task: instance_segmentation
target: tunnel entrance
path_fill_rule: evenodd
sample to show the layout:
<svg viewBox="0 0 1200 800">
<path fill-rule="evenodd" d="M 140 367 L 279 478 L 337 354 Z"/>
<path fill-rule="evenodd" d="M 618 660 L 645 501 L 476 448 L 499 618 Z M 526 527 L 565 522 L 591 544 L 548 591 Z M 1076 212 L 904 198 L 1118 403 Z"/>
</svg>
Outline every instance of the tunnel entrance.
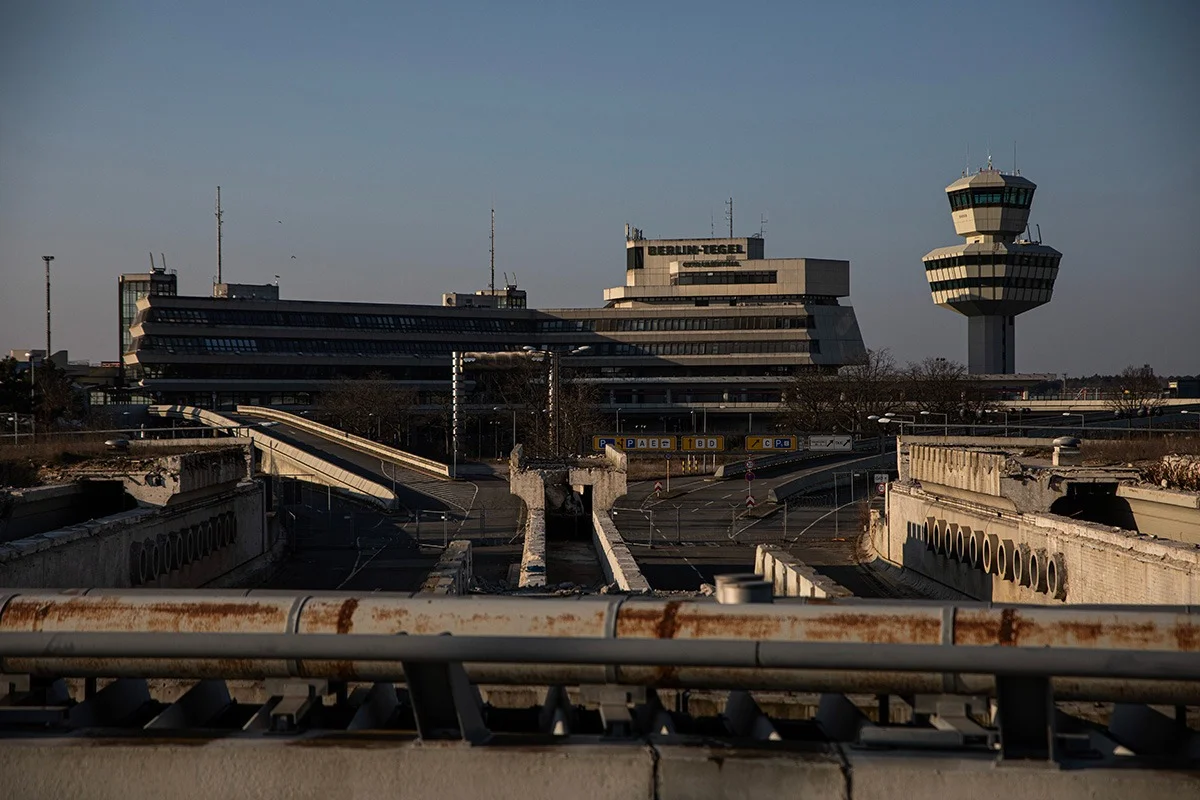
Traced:
<svg viewBox="0 0 1200 800">
<path fill-rule="evenodd" d="M 590 588 L 598 588 L 606 583 L 593 543 L 592 500 L 592 486 L 574 487 L 563 485 L 546 485 L 546 559 L 547 585 L 551 587 L 567 583 Z"/>
<path fill-rule="evenodd" d="M 1116 496 L 1117 483 L 1072 483 L 1068 485 L 1066 494 L 1055 501 L 1050 508 L 1050 513 L 1078 520 L 1118 527 L 1128 530 L 1137 530 L 1137 524 L 1128 502 L 1123 498 Z"/>
</svg>

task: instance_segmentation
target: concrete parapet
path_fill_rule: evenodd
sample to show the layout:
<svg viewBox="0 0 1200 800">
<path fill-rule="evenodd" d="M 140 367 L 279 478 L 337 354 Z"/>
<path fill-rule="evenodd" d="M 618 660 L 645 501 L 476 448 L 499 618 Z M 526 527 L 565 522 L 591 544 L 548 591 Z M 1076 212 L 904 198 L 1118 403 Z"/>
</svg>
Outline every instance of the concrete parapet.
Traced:
<svg viewBox="0 0 1200 800">
<path fill-rule="evenodd" d="M 781 548 L 765 545 L 757 545 L 755 561 L 755 572 L 774 585 L 774 595 L 780 597 L 839 598 L 852 596 L 852 593 L 831 579 L 821 575 Z"/>
<path fill-rule="evenodd" d="M 455 540 L 450 542 L 435 566 L 426 579 L 419 592 L 447 595 L 461 595 L 469 593 L 473 579 L 472 551 L 470 542 L 466 540 Z"/>
<path fill-rule="evenodd" d="M 543 588 L 546 584 L 546 546 L 545 513 L 544 509 L 532 509 L 528 511 L 525 529 L 523 549 L 519 575 L 519 588 Z"/>
<path fill-rule="evenodd" d="M 0 586 L 44 587 L 83 586 L 98 588 L 199 588 L 271 549 L 276 532 L 265 528 L 264 491 L 260 483 L 243 483 L 219 496 L 181 506 L 133 509 L 83 523 L 0 544 Z"/>
<path fill-rule="evenodd" d="M 795 495 L 816 491 L 834 486 L 834 472 L 842 473 L 838 479 L 846 479 L 845 471 L 893 470 L 896 456 L 893 452 L 884 454 L 874 455 L 829 465 L 826 469 L 782 483 L 768 491 L 767 500 L 772 503 L 779 503 Z"/>
<path fill-rule="evenodd" d="M 346 432 L 336 428 L 318 423 L 301 416 L 266 407 L 240 405 L 236 408 L 238 413 L 280 421 L 337 442 L 353 449 L 419 470 L 443 477 L 450 477 L 451 468 L 446 464 L 385 445 Z"/>
<path fill-rule="evenodd" d="M 885 534 L 870 537 L 877 556 L 979 600 L 996 602 L 1178 605 L 1200 603 L 1200 552 L 1195 545 L 1047 513 L 1018 513 L 933 494 L 910 484 L 890 484 Z M 977 559 L 938 546 L 940 532 L 955 524 L 976 540 Z M 1039 575 L 1032 581 L 1035 566 Z"/>
<path fill-rule="evenodd" d="M 648 592 L 651 588 L 648 582 L 642 574 L 635 560 L 616 527 L 606 513 L 595 511 L 593 515 L 593 543 L 606 580 L 617 585 L 620 590 L 628 592 Z"/>
</svg>

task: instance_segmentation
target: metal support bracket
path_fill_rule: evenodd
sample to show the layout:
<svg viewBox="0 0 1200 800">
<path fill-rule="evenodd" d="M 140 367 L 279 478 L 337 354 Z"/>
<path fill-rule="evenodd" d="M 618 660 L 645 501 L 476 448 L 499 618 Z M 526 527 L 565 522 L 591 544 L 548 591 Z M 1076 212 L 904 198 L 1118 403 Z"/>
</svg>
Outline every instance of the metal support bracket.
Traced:
<svg viewBox="0 0 1200 800">
<path fill-rule="evenodd" d="M 1057 761 L 1055 712 L 1051 682 L 1047 677 L 1025 677 L 998 675 L 996 679 L 997 687 L 996 712 L 1000 735 L 1000 761 L 1027 760 Z"/>
<path fill-rule="evenodd" d="M 419 736 L 424 740 L 444 739 L 460 739 L 475 745 L 485 743 L 492 735 L 483 721 L 481 698 L 477 688 L 471 684 L 461 663 L 426 663 L 404 662 L 403 668 Z"/>
<path fill-rule="evenodd" d="M 249 731 L 256 730 L 274 733 L 295 733 L 302 727 L 315 708 L 321 705 L 324 697 L 330 693 L 330 681 L 289 678 L 285 679 L 267 679 L 264 688 L 269 699 L 242 729 Z"/>
<path fill-rule="evenodd" d="M 762 711 L 750 693 L 744 690 L 734 690 L 729 693 L 726 703 L 724 714 L 728 726 L 733 733 L 740 737 L 764 741 L 780 741 L 782 738 L 769 719 Z"/>
<path fill-rule="evenodd" d="M 638 686 L 598 685 L 581 686 L 581 696 L 584 702 L 598 704 L 606 736 L 617 738 L 627 738 L 635 735 L 634 726 L 630 706 L 645 703 L 647 696 L 646 688 Z"/>
</svg>

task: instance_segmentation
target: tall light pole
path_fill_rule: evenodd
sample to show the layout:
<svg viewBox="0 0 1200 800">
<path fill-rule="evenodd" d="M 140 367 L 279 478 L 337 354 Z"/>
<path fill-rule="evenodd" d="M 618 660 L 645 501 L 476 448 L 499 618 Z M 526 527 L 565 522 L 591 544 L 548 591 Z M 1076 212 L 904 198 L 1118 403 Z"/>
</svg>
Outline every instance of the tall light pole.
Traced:
<svg viewBox="0 0 1200 800">
<path fill-rule="evenodd" d="M 31 374 L 30 379 L 31 384 L 30 391 L 31 411 L 30 416 L 31 438 L 31 442 L 36 442 L 35 416 L 36 408 L 36 396 L 35 392 L 36 382 L 36 370 L 33 352 L 27 352 L 25 357 L 29 360 Z"/>
<path fill-rule="evenodd" d="M 1078 416 L 1081 420 L 1081 430 L 1085 428 L 1086 418 L 1084 414 L 1068 412 L 1063 412 L 1063 417 L 1073 417 Z"/>
<path fill-rule="evenodd" d="M 46 307 L 46 357 L 49 358 L 53 352 L 51 348 L 51 297 L 50 274 L 50 263 L 54 260 L 54 256 L 43 256 L 42 259 L 45 264 Z"/>
<path fill-rule="evenodd" d="M 616 434 L 619 435 L 621 431 L 620 428 L 620 419 L 621 407 L 616 407 L 616 423 L 615 421 L 616 428 Z"/>
</svg>

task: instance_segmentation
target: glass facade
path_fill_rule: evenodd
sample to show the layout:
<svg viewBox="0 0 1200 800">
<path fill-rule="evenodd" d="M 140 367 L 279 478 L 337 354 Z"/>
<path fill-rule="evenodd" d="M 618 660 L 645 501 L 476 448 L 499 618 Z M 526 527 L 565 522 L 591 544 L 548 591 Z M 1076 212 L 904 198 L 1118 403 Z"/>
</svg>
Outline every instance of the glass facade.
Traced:
<svg viewBox="0 0 1200 800">
<path fill-rule="evenodd" d="M 771 284 L 777 282 L 777 272 L 772 270 L 747 271 L 743 270 L 732 271 L 683 273 L 671 276 L 671 285 L 711 285 L 734 284 Z"/>
<path fill-rule="evenodd" d="M 406 332 L 411 333 L 494 333 L 529 334 L 535 331 L 534 321 L 529 319 L 490 319 L 463 316 L 403 315 L 281 310 L 277 311 L 229 308 L 180 309 L 176 308 L 151 308 L 143 318 L 143 322 L 250 327 L 312 328 Z"/>
<path fill-rule="evenodd" d="M 982 253 L 972 253 L 928 260 L 924 262 L 926 271 L 963 266 L 1012 266 L 1057 268 L 1062 255 L 1001 252 L 988 254 Z"/>
<path fill-rule="evenodd" d="M 930 287 L 933 292 L 948 290 L 971 289 L 990 287 L 998 287 L 1016 289 L 1025 289 L 1048 290 L 1053 288 L 1054 278 L 1040 278 L 1009 276 L 994 276 L 992 277 L 962 278 L 931 282 Z"/>
<path fill-rule="evenodd" d="M 120 276 L 119 281 L 119 316 L 121 328 L 120 348 L 118 356 L 131 351 L 132 347 L 131 335 L 129 329 L 134 323 L 137 312 L 137 302 L 148 295 L 175 296 L 177 292 L 177 277 L 173 274 L 163 273 L 132 276 Z"/>
<path fill-rule="evenodd" d="M 739 317 L 647 317 L 614 319 L 610 318 L 579 320 L 567 320 L 559 319 L 538 321 L 538 333 L 551 333 L 584 331 L 607 332 L 670 331 L 710 331 L 810 329 L 815 327 L 815 320 L 807 316 L 784 317 L 772 316 L 745 316 Z"/>
<path fill-rule="evenodd" d="M 1002 186 L 962 190 L 949 193 L 948 197 L 952 210 L 956 211 L 976 207 L 999 206 L 1024 209 L 1030 207 L 1035 189 L 1028 187 Z"/>
</svg>

